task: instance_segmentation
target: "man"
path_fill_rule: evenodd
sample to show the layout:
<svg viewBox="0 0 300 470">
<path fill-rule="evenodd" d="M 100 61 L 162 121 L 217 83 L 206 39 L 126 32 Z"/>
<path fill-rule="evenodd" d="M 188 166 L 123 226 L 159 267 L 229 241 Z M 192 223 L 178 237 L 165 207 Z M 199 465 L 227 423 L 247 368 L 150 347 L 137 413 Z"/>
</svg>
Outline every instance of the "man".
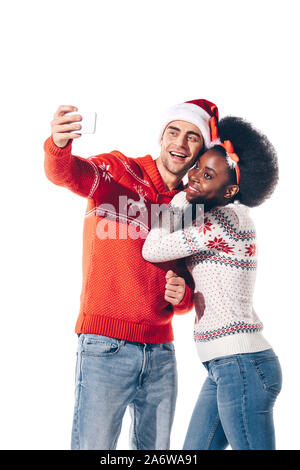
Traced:
<svg viewBox="0 0 300 470">
<path fill-rule="evenodd" d="M 204 99 L 176 105 L 167 112 L 161 127 L 161 155 L 154 161 L 150 155 L 140 158 L 129 158 L 117 151 L 85 159 L 71 154 L 72 140 L 80 137 L 80 115 L 67 114 L 78 110 L 72 106 L 59 106 L 51 124 L 52 134 L 45 142 L 45 172 L 49 180 L 87 198 L 87 208 L 84 222 L 83 267 L 83 280 L 79 313 L 75 330 L 79 337 L 76 371 L 76 391 L 72 439 L 72 449 L 115 449 L 124 414 L 128 406 L 132 415 L 131 444 L 133 449 L 168 449 L 177 393 L 177 374 L 171 321 L 173 314 L 187 313 L 192 307 L 192 289 L 180 275 L 181 262 L 152 264 L 142 259 L 141 250 L 153 216 L 153 205 L 168 204 L 176 193 L 183 189 L 182 178 L 198 157 L 211 142 L 211 125 L 215 123 L 218 116 L 217 107 Z"/>
</svg>

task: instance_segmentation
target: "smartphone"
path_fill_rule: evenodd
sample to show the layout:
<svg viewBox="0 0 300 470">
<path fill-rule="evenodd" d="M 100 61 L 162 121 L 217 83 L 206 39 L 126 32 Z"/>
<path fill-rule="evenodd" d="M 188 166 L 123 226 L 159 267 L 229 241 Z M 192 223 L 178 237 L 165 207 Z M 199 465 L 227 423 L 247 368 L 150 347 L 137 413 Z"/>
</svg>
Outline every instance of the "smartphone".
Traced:
<svg viewBox="0 0 300 470">
<path fill-rule="evenodd" d="M 77 122 L 81 125 L 81 129 L 72 131 L 72 132 L 76 133 L 85 134 L 91 134 L 95 133 L 96 127 L 97 113 L 95 112 L 82 112 L 78 111 L 78 112 L 67 113 L 68 115 L 77 114 L 81 115 L 82 116 L 82 120 Z"/>
</svg>

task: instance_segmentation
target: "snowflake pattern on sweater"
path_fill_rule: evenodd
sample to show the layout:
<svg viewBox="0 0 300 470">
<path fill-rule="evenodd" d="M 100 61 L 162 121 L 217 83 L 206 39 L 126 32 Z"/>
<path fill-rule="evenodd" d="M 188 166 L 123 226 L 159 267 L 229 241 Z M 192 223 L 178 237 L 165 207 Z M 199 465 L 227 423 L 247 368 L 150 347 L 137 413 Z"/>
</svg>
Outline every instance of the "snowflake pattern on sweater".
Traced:
<svg viewBox="0 0 300 470">
<path fill-rule="evenodd" d="M 185 257 L 186 265 L 195 280 L 195 305 L 196 315 L 194 333 L 194 338 L 197 343 L 215 342 L 216 339 L 243 334 L 254 337 L 253 333 L 260 333 L 263 326 L 252 306 L 252 302 L 256 273 L 257 262 L 256 255 L 256 235 L 255 228 L 247 207 L 238 203 L 232 203 L 223 207 L 219 206 L 205 213 L 204 223 L 199 227 L 193 223 L 188 226 L 171 233 L 167 224 L 163 227 L 157 224 L 152 227 L 143 247 L 143 257 L 152 262 L 160 262 Z M 183 213 L 189 204 L 185 196 L 185 192 L 181 192 L 174 197 L 169 206 L 171 210 L 180 208 Z M 259 348 L 267 348 L 269 344 L 260 339 Z M 244 352 L 250 352 L 258 346 L 249 344 Z"/>
</svg>

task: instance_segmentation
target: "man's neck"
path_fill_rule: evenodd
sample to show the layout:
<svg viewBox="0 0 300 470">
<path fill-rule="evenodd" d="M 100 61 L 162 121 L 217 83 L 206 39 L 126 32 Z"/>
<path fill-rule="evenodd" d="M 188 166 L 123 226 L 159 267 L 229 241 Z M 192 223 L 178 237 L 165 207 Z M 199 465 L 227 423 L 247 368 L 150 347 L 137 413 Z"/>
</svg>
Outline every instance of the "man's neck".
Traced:
<svg viewBox="0 0 300 470">
<path fill-rule="evenodd" d="M 157 158 L 155 161 L 157 168 L 166 187 L 168 191 L 174 190 L 178 187 L 182 180 L 182 175 L 175 175 L 169 172 L 162 163 L 160 158 Z"/>
</svg>

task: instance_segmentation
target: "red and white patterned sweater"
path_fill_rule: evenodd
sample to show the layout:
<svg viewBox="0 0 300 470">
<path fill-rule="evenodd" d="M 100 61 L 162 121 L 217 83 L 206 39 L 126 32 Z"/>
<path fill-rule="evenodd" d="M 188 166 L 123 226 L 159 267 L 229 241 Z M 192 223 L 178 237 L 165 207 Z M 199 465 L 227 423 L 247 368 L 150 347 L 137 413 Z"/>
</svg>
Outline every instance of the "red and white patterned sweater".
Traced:
<svg viewBox="0 0 300 470">
<path fill-rule="evenodd" d="M 186 264 L 193 277 L 195 284 L 194 302 L 196 313 L 194 336 L 200 358 L 203 362 L 217 357 L 241 353 L 257 352 L 271 347 L 261 333 L 263 326 L 253 308 L 252 300 L 256 274 L 256 235 L 254 225 L 249 215 L 249 208 L 236 202 L 222 207 L 217 207 L 205 213 L 203 224 L 195 222 L 171 232 L 169 223 L 156 224 L 152 228 L 144 244 L 142 253 L 144 258 L 153 262 L 164 262 L 176 259 L 185 258 Z M 190 206 L 183 191 L 174 197 L 169 206 L 170 211 L 175 216 L 174 227 L 178 226 L 184 212 Z"/>
<path fill-rule="evenodd" d="M 167 191 L 154 161 L 150 155 L 140 158 L 129 158 L 116 151 L 86 159 L 71 154 L 71 140 L 65 148 L 56 147 L 51 136 L 44 144 L 45 154 L 44 166 L 47 178 L 55 184 L 63 186 L 77 194 L 87 198 L 87 206 L 84 221 L 82 271 L 83 275 L 82 289 L 80 299 L 80 310 L 75 329 L 76 333 L 94 333 L 131 341 L 150 343 L 160 343 L 173 341 L 172 320 L 173 314 L 187 313 L 193 306 L 193 282 L 186 272 L 181 272 L 183 263 L 179 262 L 152 264 L 143 259 L 141 253 L 142 247 L 150 226 L 151 204 L 169 204 L 172 198 L 183 186 L 177 190 Z M 175 307 L 164 300 L 165 284 L 165 274 L 170 269 L 185 277 L 191 288 L 187 284 L 185 295 L 181 303 Z"/>
</svg>

